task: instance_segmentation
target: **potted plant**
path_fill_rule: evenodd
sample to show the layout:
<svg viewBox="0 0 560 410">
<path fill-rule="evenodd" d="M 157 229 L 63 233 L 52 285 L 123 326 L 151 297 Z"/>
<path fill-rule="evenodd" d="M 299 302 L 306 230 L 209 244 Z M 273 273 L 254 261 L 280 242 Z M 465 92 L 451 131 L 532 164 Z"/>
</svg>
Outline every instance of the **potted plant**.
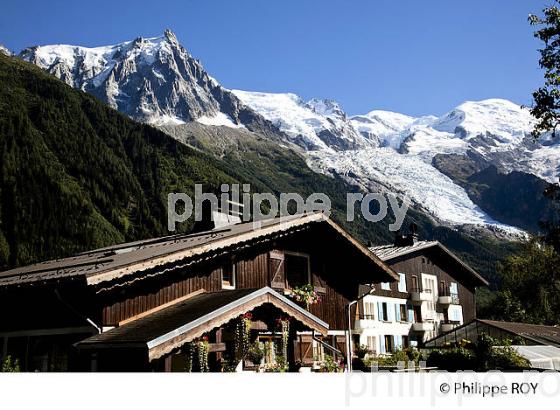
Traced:
<svg viewBox="0 0 560 410">
<path fill-rule="evenodd" d="M 320 301 L 320 297 L 314 289 L 313 285 L 309 284 L 299 287 L 295 287 L 292 292 L 294 300 L 300 303 L 305 305 L 306 309 L 309 309 L 309 306 L 319 302 Z"/>
<path fill-rule="evenodd" d="M 247 354 L 247 359 L 251 361 L 254 365 L 259 366 L 260 366 L 265 354 L 265 350 L 264 345 L 263 343 L 258 341 L 259 340 L 255 340 L 255 341 L 250 347 Z"/>
</svg>

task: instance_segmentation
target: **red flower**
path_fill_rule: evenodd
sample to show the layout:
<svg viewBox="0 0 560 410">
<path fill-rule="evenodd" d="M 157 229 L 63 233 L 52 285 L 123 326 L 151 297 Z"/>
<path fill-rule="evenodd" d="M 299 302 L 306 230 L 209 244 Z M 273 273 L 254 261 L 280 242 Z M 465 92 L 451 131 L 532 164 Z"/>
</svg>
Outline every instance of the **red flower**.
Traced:
<svg viewBox="0 0 560 410">
<path fill-rule="evenodd" d="M 244 314 L 243 317 L 245 319 L 250 319 L 248 320 L 252 319 L 252 313 L 248 312 Z"/>
</svg>

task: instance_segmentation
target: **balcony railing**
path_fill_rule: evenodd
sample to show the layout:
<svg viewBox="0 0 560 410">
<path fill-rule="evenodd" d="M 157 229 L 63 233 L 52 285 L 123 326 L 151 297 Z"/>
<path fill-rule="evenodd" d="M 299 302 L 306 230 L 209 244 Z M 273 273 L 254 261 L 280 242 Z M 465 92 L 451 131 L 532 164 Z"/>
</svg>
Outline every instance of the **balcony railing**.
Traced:
<svg viewBox="0 0 560 410">
<path fill-rule="evenodd" d="M 441 322 L 440 323 L 442 332 L 448 332 L 452 330 L 456 327 L 460 325 L 461 323 L 460 321 L 452 320 L 445 320 Z"/>
<path fill-rule="evenodd" d="M 445 289 L 440 289 L 438 293 L 438 303 L 446 305 L 451 304 L 459 304 L 459 298 L 458 294 L 454 293 L 451 293 L 449 289 L 447 288 L 443 288 Z"/>
<path fill-rule="evenodd" d="M 417 288 L 413 288 L 409 291 L 412 293 L 432 293 L 432 290 L 428 288 L 426 289 L 425 289 L 421 287 L 415 287 Z"/>
<path fill-rule="evenodd" d="M 412 329 L 413 331 L 422 332 L 433 331 L 434 329 L 434 322 L 432 321 L 425 321 L 421 322 L 416 322 L 412 324 Z"/>
<path fill-rule="evenodd" d="M 432 291 L 431 289 L 416 288 L 412 288 L 410 292 L 410 298 L 412 302 L 416 304 L 420 304 L 423 302 L 433 300 L 433 296 Z"/>
</svg>

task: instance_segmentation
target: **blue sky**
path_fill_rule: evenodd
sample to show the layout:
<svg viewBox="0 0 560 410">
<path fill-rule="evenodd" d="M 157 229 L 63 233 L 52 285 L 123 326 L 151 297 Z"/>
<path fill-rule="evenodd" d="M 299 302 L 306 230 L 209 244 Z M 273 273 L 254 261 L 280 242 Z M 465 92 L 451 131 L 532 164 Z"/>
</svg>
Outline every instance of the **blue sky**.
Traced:
<svg viewBox="0 0 560 410">
<path fill-rule="evenodd" d="M 205 64 L 206 69 L 226 87 L 271 92 L 294 92 L 305 98 L 319 97 L 336 99 L 352 115 L 376 109 L 386 109 L 414 115 L 441 114 L 463 101 L 497 97 L 528 105 L 531 101 L 530 92 L 542 83 L 542 73 L 537 66 L 539 42 L 533 38 L 526 15 L 538 12 L 551 1 L 537 0 L 401 0 L 247 0 L 107 1 L 85 2 L 69 1 L 3 0 L 0 15 L 0 42 L 16 52 L 29 45 L 59 43 L 91 46 L 111 44 L 140 36 L 149 37 L 159 35 L 166 28 L 171 28 L 185 47 Z"/>
</svg>

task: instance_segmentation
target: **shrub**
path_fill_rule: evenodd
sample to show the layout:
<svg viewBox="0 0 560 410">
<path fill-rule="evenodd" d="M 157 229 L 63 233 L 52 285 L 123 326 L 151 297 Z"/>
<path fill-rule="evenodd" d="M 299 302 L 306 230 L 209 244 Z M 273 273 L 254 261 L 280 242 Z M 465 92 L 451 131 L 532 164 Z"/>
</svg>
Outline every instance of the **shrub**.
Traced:
<svg viewBox="0 0 560 410">
<path fill-rule="evenodd" d="M 18 359 L 12 360 L 12 357 L 8 355 L 3 360 L 1 368 L 0 367 L 1 372 L 9 373 L 10 372 L 20 372 L 19 360 Z"/>
<path fill-rule="evenodd" d="M 320 365 L 320 372 L 340 372 L 342 369 L 339 363 L 336 362 L 332 356 L 328 355 L 326 355 L 324 360 Z"/>
<path fill-rule="evenodd" d="M 362 345 L 364 344 L 360 345 L 355 349 L 355 352 L 356 354 L 359 359 L 363 359 L 370 351 L 367 345 Z"/>
<path fill-rule="evenodd" d="M 427 359 L 427 366 L 449 371 L 468 370 L 476 370 L 476 357 L 472 350 L 467 349 L 463 347 L 454 347 L 446 349 L 436 350 L 431 352 Z"/>
<path fill-rule="evenodd" d="M 372 365 L 376 363 L 380 367 L 391 367 L 398 366 L 399 363 L 403 363 L 405 368 L 408 368 L 409 362 L 413 362 L 416 366 L 422 358 L 421 353 L 417 349 L 413 348 L 406 348 L 404 349 L 397 349 L 393 354 L 385 356 L 371 357 L 364 359 L 364 366 L 369 369 L 371 369 Z"/>
<path fill-rule="evenodd" d="M 530 368 L 530 363 L 516 352 L 511 346 L 511 339 L 498 340 L 483 333 L 482 332 L 475 343 L 460 343 L 459 346 L 450 347 L 432 351 L 427 360 L 427 366 L 449 371 L 468 370 L 480 371 L 497 370 L 518 370 Z"/>
</svg>

